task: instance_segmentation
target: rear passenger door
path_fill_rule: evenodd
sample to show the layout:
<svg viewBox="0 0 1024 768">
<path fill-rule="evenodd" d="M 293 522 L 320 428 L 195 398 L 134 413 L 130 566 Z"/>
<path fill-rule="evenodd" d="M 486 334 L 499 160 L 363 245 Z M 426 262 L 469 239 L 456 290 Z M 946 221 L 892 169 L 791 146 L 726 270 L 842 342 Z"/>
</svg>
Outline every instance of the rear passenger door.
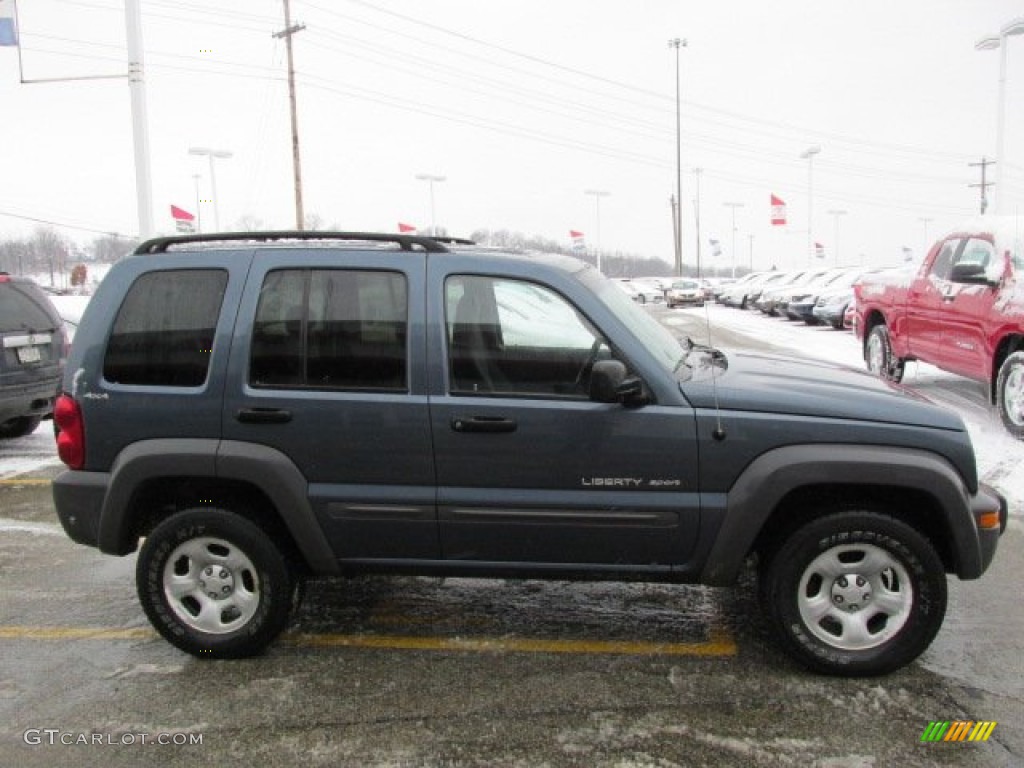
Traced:
<svg viewBox="0 0 1024 768">
<path fill-rule="evenodd" d="M 381 251 L 368 253 L 324 249 L 302 253 L 261 251 L 255 256 L 239 312 L 224 408 L 224 438 L 273 447 L 287 456 L 307 479 L 312 505 L 338 559 L 386 560 L 394 558 L 435 558 L 439 556 L 435 503 L 434 472 L 425 387 L 423 335 L 423 284 L 425 264 L 423 253 Z"/>
</svg>

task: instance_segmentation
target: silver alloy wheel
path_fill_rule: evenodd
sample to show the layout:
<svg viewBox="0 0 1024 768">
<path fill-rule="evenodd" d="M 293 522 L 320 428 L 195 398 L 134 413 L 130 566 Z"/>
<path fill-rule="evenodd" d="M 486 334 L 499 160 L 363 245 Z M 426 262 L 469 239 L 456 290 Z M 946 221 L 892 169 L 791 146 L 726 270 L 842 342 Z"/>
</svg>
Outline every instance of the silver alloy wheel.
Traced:
<svg viewBox="0 0 1024 768">
<path fill-rule="evenodd" d="M 1016 364 L 1009 370 L 1004 382 L 1002 392 L 1003 406 L 1006 417 L 1015 425 L 1019 427 L 1024 427 L 1024 364 Z"/>
<path fill-rule="evenodd" d="M 809 631 L 819 640 L 839 650 L 858 651 L 874 648 L 887 642 L 897 635 L 909 619 L 914 601 L 912 582 L 904 566 L 888 551 L 872 544 L 852 544 L 833 547 L 816 557 L 807 567 L 801 577 L 797 599 L 800 616 Z"/>
<path fill-rule="evenodd" d="M 239 629 L 252 619 L 260 605 L 260 587 L 256 569 L 249 557 L 238 547 L 228 540 L 212 537 L 197 537 L 189 540 L 180 545 L 172 552 L 165 565 L 163 575 L 164 594 L 171 609 L 179 620 L 191 629 L 212 634 L 225 634 Z"/>
<path fill-rule="evenodd" d="M 884 375 L 885 351 L 883 341 L 880 335 L 872 333 L 869 336 L 867 343 L 867 363 L 869 371 L 877 375 Z"/>
</svg>

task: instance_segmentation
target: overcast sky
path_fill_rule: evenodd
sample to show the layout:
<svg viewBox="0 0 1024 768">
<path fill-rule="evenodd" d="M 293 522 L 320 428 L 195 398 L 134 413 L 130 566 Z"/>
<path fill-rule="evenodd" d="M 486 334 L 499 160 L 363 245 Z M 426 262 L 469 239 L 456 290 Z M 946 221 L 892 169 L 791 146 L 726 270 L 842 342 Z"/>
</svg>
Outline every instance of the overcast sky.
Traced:
<svg viewBox="0 0 1024 768">
<path fill-rule="evenodd" d="M 447 178 L 434 185 L 437 224 L 463 236 L 479 228 L 511 230 L 569 243 L 569 229 L 582 230 L 592 246 L 598 238 L 598 199 L 585 190 L 601 190 L 599 243 L 604 251 L 624 251 L 672 261 L 671 194 L 676 190 L 675 53 L 668 40 L 681 36 L 684 262 L 693 263 L 699 169 L 700 230 L 706 264 L 710 238 L 725 250 L 715 264 L 732 264 L 732 214 L 735 210 L 738 265 L 791 267 L 807 263 L 809 162 L 799 156 L 813 144 L 813 239 L 825 246 L 828 263 L 895 263 L 906 246 L 919 253 L 928 239 L 978 211 L 980 168 L 968 165 L 995 156 L 1000 51 L 975 51 L 975 42 L 1024 14 L 1020 0 L 292 0 L 293 22 L 306 25 L 294 38 L 306 214 L 317 214 L 325 224 L 354 230 L 396 231 L 399 222 L 431 226 L 429 185 L 416 174 Z M 284 26 L 281 0 L 142 0 L 155 221 L 158 231 L 173 231 L 170 204 L 196 212 L 198 199 L 210 200 L 209 168 L 205 159 L 188 156 L 194 145 L 232 151 L 234 157 L 216 162 L 218 209 L 222 229 L 236 228 L 243 216 L 289 228 L 295 222 L 284 42 L 271 36 Z M 100 232 L 138 233 L 129 88 L 125 79 L 20 85 L 17 49 L 0 47 L 0 238 L 31 234 L 36 218 L 71 227 L 60 231 L 76 240 L 87 241 Z M 126 71 L 124 4 L 117 0 L 24 0 L 19 4 L 24 79 L 122 74 Z M 1004 210 L 1024 210 L 1024 36 L 1011 37 L 1007 47 Z M 775 193 L 787 203 L 788 227 L 771 227 L 769 199 Z M 199 202 L 204 229 L 213 227 L 213 205 Z"/>
</svg>

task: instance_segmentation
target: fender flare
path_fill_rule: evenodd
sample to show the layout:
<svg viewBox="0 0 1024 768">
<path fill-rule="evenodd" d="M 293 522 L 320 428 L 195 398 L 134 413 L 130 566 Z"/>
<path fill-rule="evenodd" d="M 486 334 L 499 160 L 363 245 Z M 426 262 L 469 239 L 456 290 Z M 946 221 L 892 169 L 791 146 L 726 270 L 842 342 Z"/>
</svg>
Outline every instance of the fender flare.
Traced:
<svg viewBox="0 0 1024 768">
<path fill-rule="evenodd" d="M 941 529 L 949 532 L 956 571 L 961 578 L 974 578 L 984 570 L 983 557 L 972 509 L 972 498 L 959 474 L 946 460 L 930 452 L 909 448 L 837 444 L 813 444 L 777 448 L 759 456 L 743 471 L 727 494 L 726 511 L 701 574 L 700 582 L 718 586 L 733 584 L 758 536 L 787 494 L 802 488 L 824 485 L 866 486 L 908 489 L 924 493 L 935 500 L 941 518 Z"/>
<path fill-rule="evenodd" d="M 135 492 L 147 481 L 168 475 L 241 481 L 256 487 L 269 498 L 309 567 L 317 574 L 335 574 L 340 572 L 337 561 L 309 502 L 307 481 L 291 460 L 279 451 L 259 444 L 211 439 L 158 439 L 137 442 L 127 447 L 114 462 L 100 516 L 97 545 L 101 551 L 112 554 L 125 554 L 135 549 L 127 519 Z"/>
</svg>

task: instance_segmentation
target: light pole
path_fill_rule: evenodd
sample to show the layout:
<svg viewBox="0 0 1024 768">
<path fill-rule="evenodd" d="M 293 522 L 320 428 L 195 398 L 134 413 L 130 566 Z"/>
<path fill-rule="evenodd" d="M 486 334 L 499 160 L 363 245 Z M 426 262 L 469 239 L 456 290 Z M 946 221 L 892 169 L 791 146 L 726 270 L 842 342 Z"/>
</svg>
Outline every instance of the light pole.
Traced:
<svg viewBox="0 0 1024 768">
<path fill-rule="evenodd" d="M 1006 97 L 1006 65 L 1007 59 L 1006 48 L 1009 37 L 1024 34 L 1024 17 L 1019 17 L 1004 25 L 998 35 L 985 36 L 975 43 L 975 50 L 985 50 L 1000 49 L 1000 61 L 999 84 L 997 115 L 996 158 L 996 176 L 994 184 L 996 196 L 995 207 L 995 214 L 1004 213 L 1002 184 L 1003 176 L 1003 170 L 1006 164 L 1004 156 L 1005 107 Z"/>
<path fill-rule="evenodd" d="M 930 243 L 928 233 L 928 224 L 934 220 L 930 217 L 918 217 L 918 220 L 923 223 L 924 231 L 924 248 L 922 252 L 923 254 L 927 254 L 931 244 Z"/>
<path fill-rule="evenodd" d="M 812 145 L 800 154 L 800 158 L 808 160 L 808 210 L 807 233 L 807 242 L 808 264 L 812 263 L 814 252 L 814 248 L 812 230 L 813 208 L 813 157 L 822 151 L 820 145 Z"/>
<path fill-rule="evenodd" d="M 437 234 L 434 189 L 434 184 L 446 181 L 446 176 L 428 174 L 416 174 L 415 179 L 423 181 L 427 181 L 429 185 L 430 208 L 431 222 L 431 235 L 436 236 Z"/>
<path fill-rule="evenodd" d="M 736 246 L 735 242 L 737 229 L 736 226 L 736 209 L 744 207 L 744 203 L 738 202 L 724 202 L 724 206 L 731 208 L 732 212 L 732 234 L 731 241 L 732 263 L 732 279 L 736 277 Z"/>
<path fill-rule="evenodd" d="M 202 222 L 200 200 L 200 188 L 199 186 L 200 174 L 196 173 L 191 175 L 194 181 L 196 212 L 196 232 L 201 233 L 202 231 Z"/>
<path fill-rule="evenodd" d="M 680 60 L 680 49 L 687 46 L 687 39 L 675 38 L 668 41 L 668 46 L 675 49 L 675 60 L 676 142 L 676 197 L 677 203 L 675 211 L 675 275 L 682 277 L 682 194 L 681 190 L 682 182 L 681 151 Z"/>
<path fill-rule="evenodd" d="M 601 244 L 600 204 L 600 198 L 609 196 L 610 192 L 604 190 L 594 189 L 584 190 L 584 194 L 593 196 L 595 200 L 596 218 L 596 237 L 595 241 L 596 245 L 595 249 L 596 255 L 596 266 L 599 272 L 602 272 Z"/>
<path fill-rule="evenodd" d="M 834 217 L 834 242 L 836 266 L 839 266 L 840 262 L 839 231 L 839 221 L 840 217 L 846 215 L 848 211 L 841 209 L 831 209 L 826 212 Z"/>
<path fill-rule="evenodd" d="M 204 156 L 208 158 L 209 166 L 211 193 L 211 198 L 213 206 L 214 216 L 214 227 L 215 231 L 220 231 L 219 214 L 219 203 L 216 186 L 215 169 L 214 159 L 227 159 L 233 156 L 232 152 L 224 150 L 219 150 L 202 147 L 193 147 L 189 149 L 189 155 Z"/>
</svg>

